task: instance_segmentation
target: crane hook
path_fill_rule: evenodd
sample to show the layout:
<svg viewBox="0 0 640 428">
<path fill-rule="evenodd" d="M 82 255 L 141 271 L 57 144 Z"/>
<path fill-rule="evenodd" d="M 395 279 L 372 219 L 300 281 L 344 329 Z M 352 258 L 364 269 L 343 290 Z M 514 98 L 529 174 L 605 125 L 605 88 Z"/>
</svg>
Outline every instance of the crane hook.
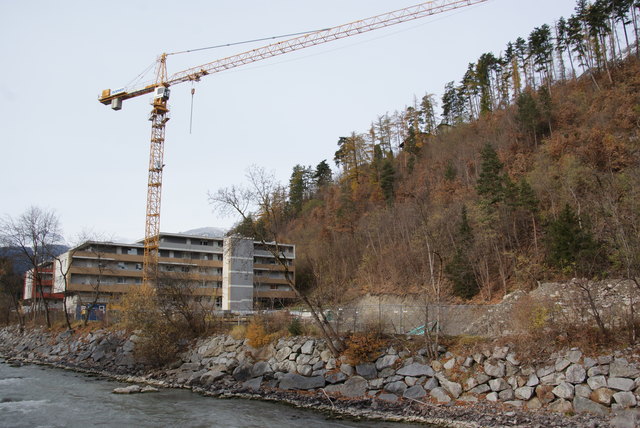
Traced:
<svg viewBox="0 0 640 428">
<path fill-rule="evenodd" d="M 190 135 L 192 132 L 192 128 L 193 110 L 193 103 L 195 91 L 195 89 L 196 88 L 192 87 L 191 92 L 192 97 L 191 99 L 191 103 L 190 122 Z"/>
</svg>

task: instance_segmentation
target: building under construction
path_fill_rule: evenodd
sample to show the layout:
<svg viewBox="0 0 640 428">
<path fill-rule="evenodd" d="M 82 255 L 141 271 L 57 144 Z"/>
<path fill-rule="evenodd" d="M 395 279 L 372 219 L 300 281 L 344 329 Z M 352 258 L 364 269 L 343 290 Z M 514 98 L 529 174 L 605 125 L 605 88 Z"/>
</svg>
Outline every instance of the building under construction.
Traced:
<svg viewBox="0 0 640 428">
<path fill-rule="evenodd" d="M 186 292 L 210 304 L 213 309 L 237 312 L 251 311 L 259 307 L 277 307 L 296 299 L 288 281 L 295 281 L 295 245 L 276 243 L 265 244 L 247 238 L 235 237 L 216 238 L 193 235 L 161 233 L 159 237 L 158 278 L 162 281 L 172 281 L 182 284 Z M 43 294 L 57 309 L 66 294 L 66 306 L 69 311 L 79 314 L 98 296 L 96 308 L 97 312 L 104 312 L 115 299 L 135 287 L 140 287 L 143 282 L 144 240 L 132 244 L 92 241 L 84 242 L 63 254 L 55 261 L 48 263 L 39 270 L 47 275 L 40 275 Z M 25 277 L 24 300 L 40 297 L 33 289 L 32 273 L 28 271 Z"/>
</svg>

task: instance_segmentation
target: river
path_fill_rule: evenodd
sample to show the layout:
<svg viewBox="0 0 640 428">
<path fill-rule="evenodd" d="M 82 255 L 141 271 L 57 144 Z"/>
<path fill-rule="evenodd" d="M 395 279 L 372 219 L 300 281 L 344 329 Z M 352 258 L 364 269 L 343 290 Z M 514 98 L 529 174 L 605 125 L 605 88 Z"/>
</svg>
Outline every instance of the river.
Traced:
<svg viewBox="0 0 640 428">
<path fill-rule="evenodd" d="M 164 389 L 156 393 L 125 395 L 113 394 L 112 390 L 125 384 L 107 379 L 55 368 L 33 365 L 13 366 L 0 359 L 0 427 L 98 427 L 194 427 L 263 428 L 270 427 L 285 428 L 364 427 L 398 428 L 425 427 L 420 425 L 370 421 L 356 421 L 328 419 L 324 414 L 274 403 L 240 399 L 219 399 L 202 396 L 182 389 Z"/>
</svg>

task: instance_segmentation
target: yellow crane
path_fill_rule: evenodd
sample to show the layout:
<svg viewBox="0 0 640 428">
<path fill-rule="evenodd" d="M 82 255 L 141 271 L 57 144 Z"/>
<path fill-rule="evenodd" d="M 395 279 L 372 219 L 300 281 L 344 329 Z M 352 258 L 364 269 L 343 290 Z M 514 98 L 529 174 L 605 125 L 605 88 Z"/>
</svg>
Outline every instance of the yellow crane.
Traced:
<svg viewBox="0 0 640 428">
<path fill-rule="evenodd" d="M 178 72 L 168 76 L 166 67 L 167 53 L 161 54 L 157 60 L 155 81 L 132 88 L 110 89 L 103 90 L 98 99 L 100 103 L 111 106 L 115 110 L 121 110 L 123 101 L 143 95 L 153 93 L 152 108 L 149 118 L 151 122 L 151 143 L 148 173 L 148 183 L 144 245 L 144 258 L 143 283 L 150 286 L 157 273 L 160 224 L 160 213 L 165 131 L 165 126 L 169 118 L 168 100 L 171 86 L 181 83 L 198 81 L 205 76 L 298 50 L 413 20 L 438 14 L 484 2 L 489 0 L 435 0 L 400 9 L 338 26 L 309 33 L 231 56 Z"/>
</svg>

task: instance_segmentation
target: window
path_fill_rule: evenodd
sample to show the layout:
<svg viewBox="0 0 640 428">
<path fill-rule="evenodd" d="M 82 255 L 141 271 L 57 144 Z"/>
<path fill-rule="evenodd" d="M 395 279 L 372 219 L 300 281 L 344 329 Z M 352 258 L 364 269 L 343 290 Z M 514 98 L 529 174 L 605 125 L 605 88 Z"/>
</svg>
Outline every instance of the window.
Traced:
<svg viewBox="0 0 640 428">
<path fill-rule="evenodd" d="M 141 263 L 137 263 L 136 266 L 136 270 L 142 270 L 142 265 Z"/>
<path fill-rule="evenodd" d="M 271 290 L 276 290 L 278 289 L 278 285 L 274 284 L 271 284 L 270 287 Z"/>
<path fill-rule="evenodd" d="M 182 266 L 181 269 L 181 271 L 186 273 L 190 271 L 190 268 L 187 266 Z"/>
<path fill-rule="evenodd" d="M 200 243 L 201 246 L 207 246 L 209 245 L 209 241 L 205 240 L 201 240 Z"/>
<path fill-rule="evenodd" d="M 118 277 L 117 279 L 117 283 L 119 284 L 123 284 L 126 283 L 126 278 L 122 277 Z"/>
<path fill-rule="evenodd" d="M 119 269 L 126 269 L 126 266 L 124 262 L 118 262 L 118 264 L 117 264 Z"/>
</svg>

